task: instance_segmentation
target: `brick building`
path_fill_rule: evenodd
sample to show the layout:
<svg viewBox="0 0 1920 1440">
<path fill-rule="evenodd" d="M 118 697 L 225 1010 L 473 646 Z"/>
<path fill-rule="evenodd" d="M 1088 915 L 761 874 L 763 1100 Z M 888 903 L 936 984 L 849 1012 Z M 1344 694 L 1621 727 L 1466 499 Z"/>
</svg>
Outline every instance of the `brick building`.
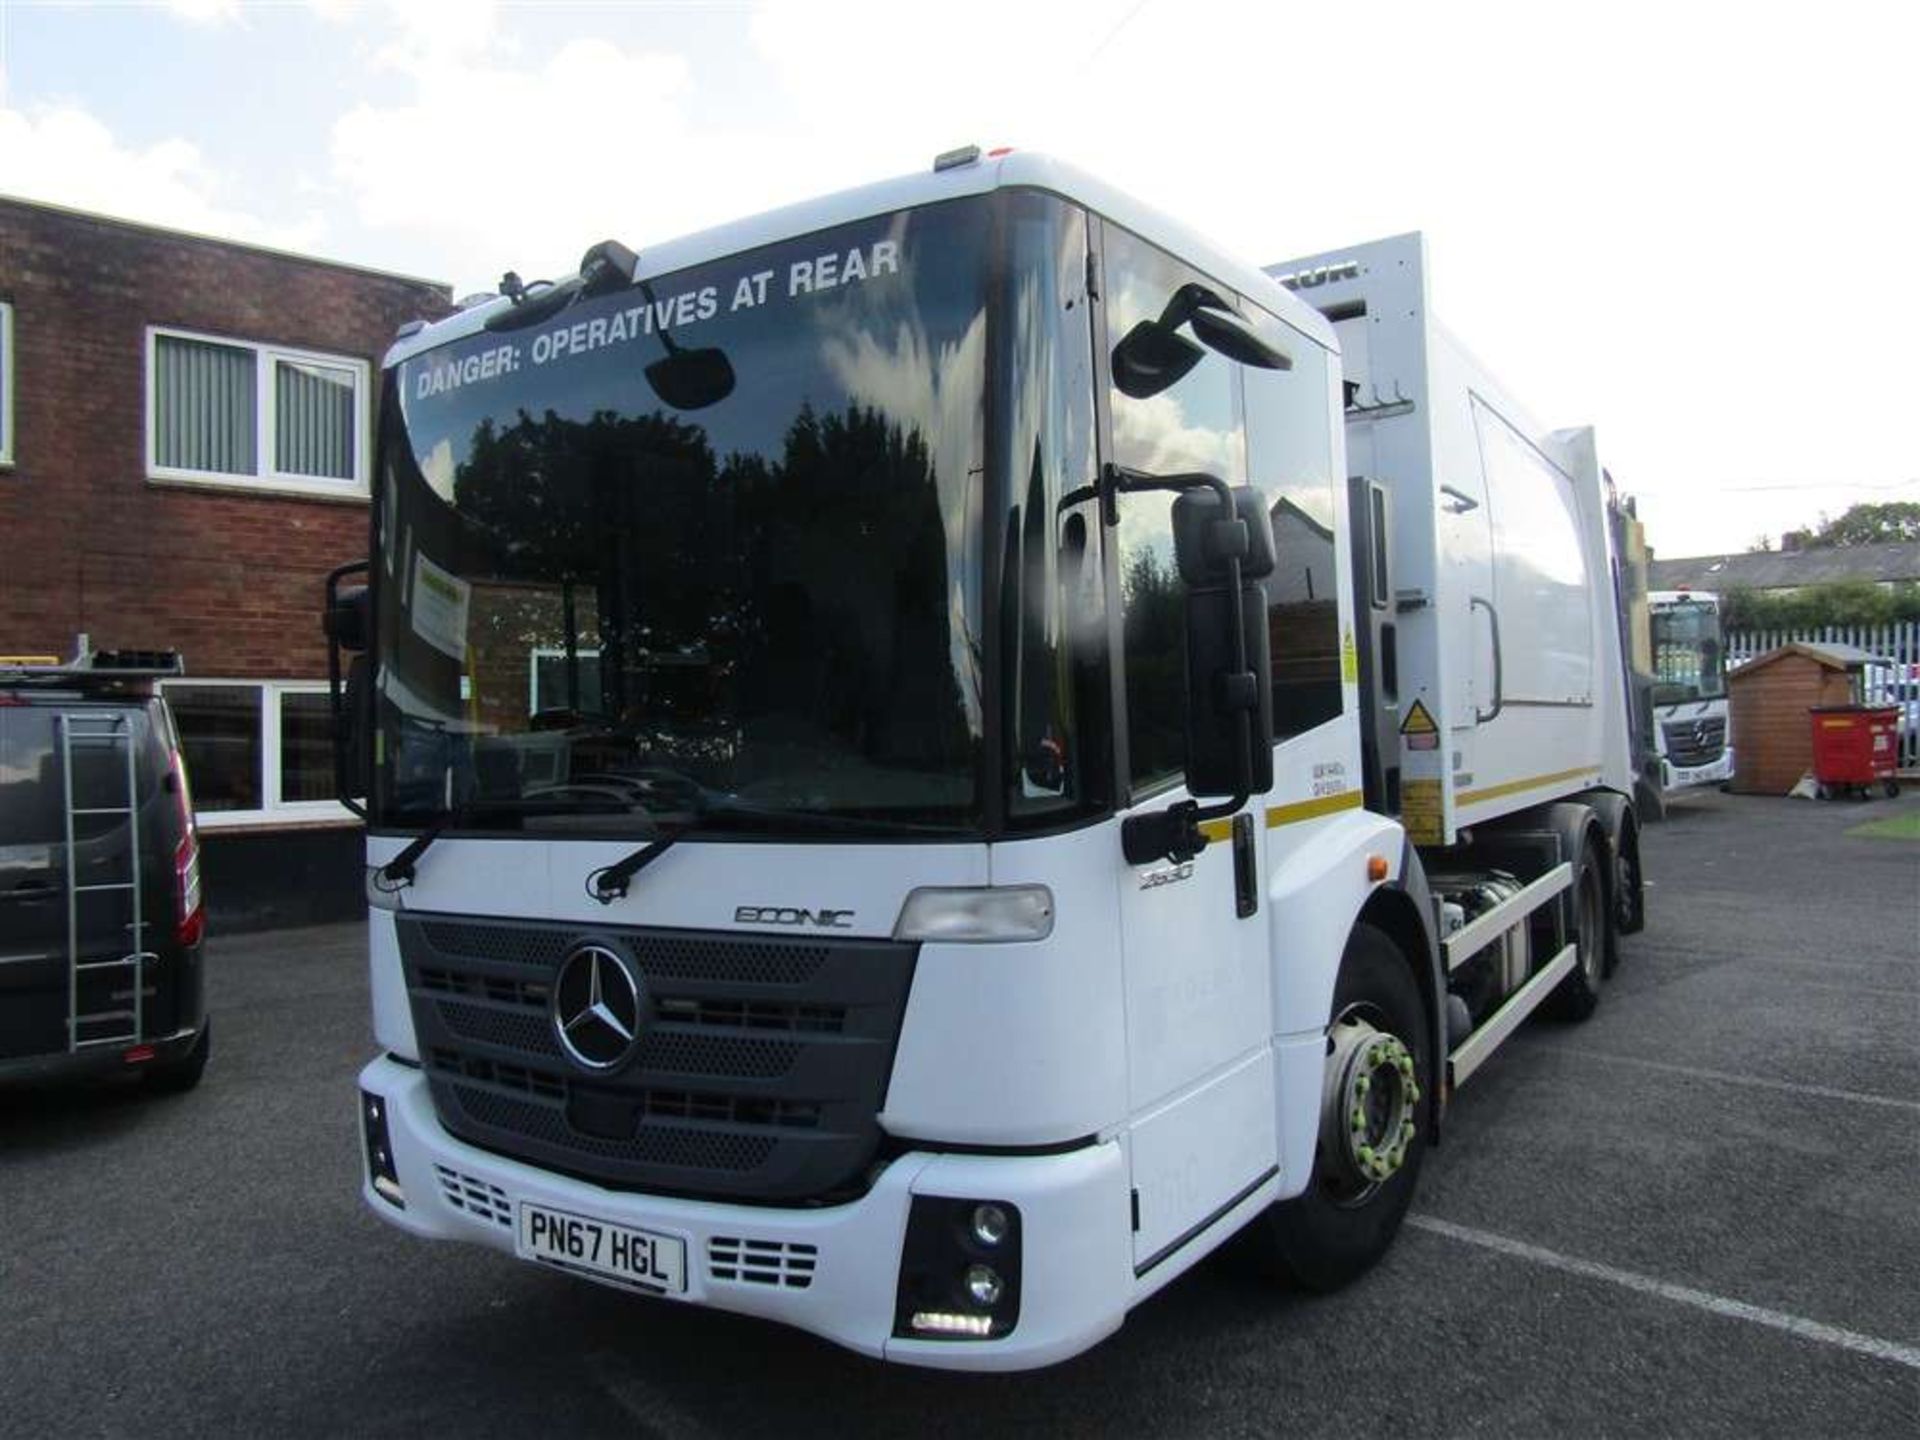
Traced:
<svg viewBox="0 0 1920 1440">
<path fill-rule="evenodd" d="M 68 653 L 82 631 L 99 647 L 179 649 L 191 678 L 168 688 L 188 749 L 205 845 L 208 897 L 216 919 L 252 924 L 329 913 L 358 896 L 357 832 L 333 796 L 320 599 L 327 570 L 364 552 L 380 357 L 400 323 L 449 310 L 447 286 L 0 197 L 0 653 Z"/>
</svg>

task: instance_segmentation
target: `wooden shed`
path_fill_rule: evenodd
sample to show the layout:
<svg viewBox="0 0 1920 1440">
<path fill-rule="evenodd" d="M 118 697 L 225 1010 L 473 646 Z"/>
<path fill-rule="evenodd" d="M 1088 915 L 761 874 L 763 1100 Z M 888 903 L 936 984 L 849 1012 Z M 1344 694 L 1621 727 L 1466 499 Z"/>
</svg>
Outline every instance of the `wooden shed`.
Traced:
<svg viewBox="0 0 1920 1440">
<path fill-rule="evenodd" d="M 1814 706 L 1845 705 L 1856 701 L 1859 672 L 1874 656 L 1851 646 L 1788 643 L 1755 658 L 1728 674 L 1731 739 L 1736 763 L 1731 788 L 1737 792 L 1784 795 L 1813 767 L 1810 711 Z"/>
</svg>

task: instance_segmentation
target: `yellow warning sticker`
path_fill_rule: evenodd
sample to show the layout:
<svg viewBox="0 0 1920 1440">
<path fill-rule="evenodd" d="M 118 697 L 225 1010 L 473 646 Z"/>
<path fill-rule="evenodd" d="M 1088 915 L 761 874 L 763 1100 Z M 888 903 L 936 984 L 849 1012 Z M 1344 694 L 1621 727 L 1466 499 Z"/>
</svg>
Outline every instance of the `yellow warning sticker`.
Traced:
<svg viewBox="0 0 1920 1440">
<path fill-rule="evenodd" d="M 1419 699 L 1414 699 L 1403 719 L 1399 729 L 1406 748 L 1412 751 L 1437 750 L 1439 746 L 1439 735 L 1438 728 L 1430 713 Z"/>
<path fill-rule="evenodd" d="M 1441 782 L 1437 780 L 1404 779 L 1401 788 L 1401 819 L 1408 836 L 1415 844 L 1441 844 L 1444 838 Z"/>
<path fill-rule="evenodd" d="M 1359 676 L 1357 649 L 1353 632 L 1349 627 L 1343 634 L 1341 650 L 1341 670 L 1343 683 L 1357 683 Z"/>
</svg>

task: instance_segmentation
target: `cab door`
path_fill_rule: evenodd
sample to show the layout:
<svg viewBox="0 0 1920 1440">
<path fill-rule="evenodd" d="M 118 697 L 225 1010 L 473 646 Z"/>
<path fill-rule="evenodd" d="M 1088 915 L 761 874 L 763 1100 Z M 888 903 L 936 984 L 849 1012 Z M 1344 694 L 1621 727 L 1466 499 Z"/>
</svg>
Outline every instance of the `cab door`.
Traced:
<svg viewBox="0 0 1920 1440">
<path fill-rule="evenodd" d="M 1142 1273 L 1270 1172 L 1276 1152 L 1271 1064 L 1272 1008 L 1265 925 L 1244 901 L 1257 901 L 1265 840 L 1257 797 L 1239 817 L 1212 827 L 1218 838 L 1191 861 L 1129 865 L 1116 842 L 1111 859 L 1118 895 L 1128 1050 L 1129 1145 L 1136 1201 L 1134 1264 Z M 1174 563 L 1169 492 L 1118 496 L 1109 547 L 1118 677 L 1114 701 L 1123 816 L 1159 810 L 1189 798 L 1183 783 L 1186 725 L 1184 589 Z M 1247 479 L 1240 385 L 1231 362 L 1208 351 L 1179 382 L 1147 398 L 1131 398 L 1113 389 L 1101 357 L 1103 454 L 1120 465 L 1157 473 L 1208 470 L 1240 485 Z M 1182 284 L 1211 282 L 1129 233 L 1105 225 L 1101 242 L 1103 292 L 1095 345 L 1102 350 L 1142 320 L 1156 318 Z"/>
</svg>

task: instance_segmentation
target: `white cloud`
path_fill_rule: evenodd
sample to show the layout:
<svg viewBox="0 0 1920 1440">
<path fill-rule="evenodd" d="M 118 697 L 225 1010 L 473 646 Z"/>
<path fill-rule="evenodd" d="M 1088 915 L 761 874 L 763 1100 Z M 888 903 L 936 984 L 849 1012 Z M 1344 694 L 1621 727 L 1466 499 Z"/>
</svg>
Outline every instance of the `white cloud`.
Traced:
<svg viewBox="0 0 1920 1440">
<path fill-rule="evenodd" d="M 1177 394 L 1165 392 L 1140 401 L 1116 397 L 1112 406 L 1115 448 L 1135 468 L 1163 474 L 1200 471 L 1233 476 L 1240 472 L 1237 433 L 1191 423 Z"/>
<path fill-rule="evenodd" d="M 815 132 L 838 133 L 858 149 L 873 140 L 936 127 L 946 136 L 939 149 L 977 141 L 985 145 L 1015 138 L 1040 116 L 1052 112 L 1078 81 L 1078 66 L 1131 7 L 1131 0 L 1103 0 L 1097 5 L 1046 5 L 1024 0 L 979 0 L 963 8 L 882 3 L 878 0 L 793 0 L 759 5 L 750 23 L 750 40 L 795 105 L 799 121 Z"/>
<path fill-rule="evenodd" d="M 309 249 L 321 239 L 326 228 L 316 213 L 292 222 L 272 220 L 222 201 L 229 184 L 190 141 L 171 137 L 142 148 L 123 145 L 102 122 L 78 106 L 66 105 L 31 110 L 0 108 L 0 193 L 201 233 L 292 249 Z"/>
<path fill-rule="evenodd" d="M 398 43 L 410 49 L 443 49 L 449 46 L 482 49 L 495 40 L 500 6 L 497 0 L 306 0 L 307 10 L 329 23 L 366 23 L 376 15 L 398 32 Z"/>
<path fill-rule="evenodd" d="M 656 209 L 682 182 L 680 167 L 656 160 L 691 150 L 683 102 L 690 85 L 687 63 L 675 54 L 625 52 L 599 39 L 573 39 L 536 68 L 520 69 L 406 38 L 385 53 L 412 84 L 412 96 L 398 105 L 359 104 L 336 123 L 332 138 L 332 166 L 366 227 L 394 232 L 469 284 L 512 265 L 530 277 L 571 269 L 588 243 L 632 233 L 618 222 Z M 673 232 L 653 226 L 650 238 Z"/>
<path fill-rule="evenodd" d="M 241 19 L 241 8 L 238 0 L 164 0 L 165 9 L 175 16 L 191 23 L 203 25 L 217 25 L 235 22 Z"/>
</svg>

